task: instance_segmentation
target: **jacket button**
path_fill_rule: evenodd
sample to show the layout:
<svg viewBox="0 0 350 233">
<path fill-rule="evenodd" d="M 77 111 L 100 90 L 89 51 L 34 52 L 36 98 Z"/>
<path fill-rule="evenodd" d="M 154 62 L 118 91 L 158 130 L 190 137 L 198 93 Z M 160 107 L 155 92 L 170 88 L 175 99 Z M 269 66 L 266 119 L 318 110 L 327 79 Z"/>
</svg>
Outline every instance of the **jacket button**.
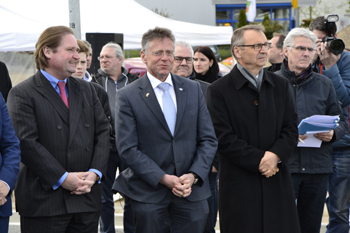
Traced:
<svg viewBox="0 0 350 233">
<path fill-rule="evenodd" d="M 89 151 L 89 147 L 86 147 L 85 150 L 88 151 Z"/>
<path fill-rule="evenodd" d="M 58 130 L 62 129 L 62 126 L 61 125 L 57 125 L 57 129 L 60 129 Z"/>
<path fill-rule="evenodd" d="M 303 168 L 302 167 L 302 171 L 305 171 L 307 169 Z"/>
<path fill-rule="evenodd" d="M 89 128 L 87 127 L 91 126 L 87 123 L 85 125 L 85 127 Z"/>
<path fill-rule="evenodd" d="M 259 103 L 256 99 L 254 102 L 254 106 L 255 104 L 256 106 L 260 104 Z"/>
</svg>

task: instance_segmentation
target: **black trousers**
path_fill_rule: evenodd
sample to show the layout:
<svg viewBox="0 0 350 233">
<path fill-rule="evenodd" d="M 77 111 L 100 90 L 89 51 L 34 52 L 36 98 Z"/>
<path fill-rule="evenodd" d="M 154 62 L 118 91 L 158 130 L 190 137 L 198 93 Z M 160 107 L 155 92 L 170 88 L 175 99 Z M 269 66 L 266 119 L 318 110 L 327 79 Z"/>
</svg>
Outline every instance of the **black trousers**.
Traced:
<svg viewBox="0 0 350 233">
<path fill-rule="evenodd" d="M 50 217 L 20 217 L 21 227 L 21 233 L 83 233 L 91 233 L 98 232 L 98 220 L 100 215 L 100 211 L 95 212 L 81 213 L 70 214 Z"/>
</svg>

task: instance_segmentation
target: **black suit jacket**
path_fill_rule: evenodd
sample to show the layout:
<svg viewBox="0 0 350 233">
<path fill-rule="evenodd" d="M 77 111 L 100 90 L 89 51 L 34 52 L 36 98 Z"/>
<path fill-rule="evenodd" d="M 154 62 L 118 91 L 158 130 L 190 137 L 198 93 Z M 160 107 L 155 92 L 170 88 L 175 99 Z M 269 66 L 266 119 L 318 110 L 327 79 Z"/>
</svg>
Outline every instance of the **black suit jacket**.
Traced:
<svg viewBox="0 0 350 233">
<path fill-rule="evenodd" d="M 104 174 L 107 166 L 109 151 L 109 127 L 106 117 L 92 85 L 84 80 L 69 77 L 67 83 L 69 99 L 69 111 L 48 80 L 38 71 L 35 75 L 15 86 L 9 93 L 8 106 L 15 130 L 21 144 L 22 162 L 15 193 L 17 211 L 23 216 L 35 217 L 64 215 L 68 213 L 91 212 L 99 210 L 101 206 L 101 185 L 96 183 L 92 188 L 91 193 L 80 195 L 73 195 L 67 190 L 61 187 L 53 191 L 52 187 L 62 176 L 66 172 L 76 172 L 87 171 L 91 168 L 97 169 Z"/>
</svg>

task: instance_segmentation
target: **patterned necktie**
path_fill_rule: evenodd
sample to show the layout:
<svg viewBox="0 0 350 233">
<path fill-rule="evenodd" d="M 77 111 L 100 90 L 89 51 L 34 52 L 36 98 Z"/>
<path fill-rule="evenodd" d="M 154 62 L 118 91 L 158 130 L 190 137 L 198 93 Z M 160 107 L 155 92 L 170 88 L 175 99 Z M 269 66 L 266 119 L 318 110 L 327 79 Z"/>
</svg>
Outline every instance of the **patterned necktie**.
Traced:
<svg viewBox="0 0 350 233">
<path fill-rule="evenodd" d="M 163 109 L 163 113 L 166 120 L 169 128 L 172 134 L 173 136 L 174 134 L 174 132 L 176 120 L 176 111 L 174 103 L 170 94 L 169 91 L 170 84 L 168 83 L 162 83 L 157 86 L 163 91 L 162 101 Z"/>
<path fill-rule="evenodd" d="M 58 82 L 58 86 L 60 90 L 60 96 L 67 107 L 69 109 L 68 101 L 66 93 L 65 88 L 66 83 L 64 82 Z"/>
</svg>

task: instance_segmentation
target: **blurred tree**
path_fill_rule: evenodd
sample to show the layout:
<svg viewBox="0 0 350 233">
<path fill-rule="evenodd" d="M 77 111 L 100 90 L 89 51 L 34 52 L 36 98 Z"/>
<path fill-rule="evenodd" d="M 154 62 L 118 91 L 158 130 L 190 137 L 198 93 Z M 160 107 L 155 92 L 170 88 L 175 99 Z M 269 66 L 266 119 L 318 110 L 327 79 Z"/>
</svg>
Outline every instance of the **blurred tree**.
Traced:
<svg viewBox="0 0 350 233">
<path fill-rule="evenodd" d="M 270 39 L 273 37 L 273 33 L 282 33 L 284 28 L 283 26 L 278 23 L 278 21 L 275 21 L 271 22 L 271 21 L 268 14 L 267 13 L 264 17 L 262 24 L 265 28 L 265 32 L 264 32 L 267 38 Z"/>
<path fill-rule="evenodd" d="M 335 9 L 340 9 L 345 7 L 349 8 L 349 7 L 347 3 L 349 3 L 350 5 L 350 1 L 348 0 L 346 2 L 337 0 L 338 1 L 321 0 L 317 0 L 315 6 L 309 6 L 299 7 L 299 17 L 301 21 L 304 19 L 313 19 L 319 16 L 323 16 L 325 15 L 334 13 Z M 349 11 L 350 13 L 350 8 Z"/>
<path fill-rule="evenodd" d="M 303 19 L 301 25 L 300 23 L 300 27 L 309 28 L 309 26 L 311 22 L 313 19 Z"/>
<path fill-rule="evenodd" d="M 249 24 L 247 21 L 246 14 L 245 15 L 245 10 L 243 9 L 241 9 L 239 15 L 238 19 L 238 23 L 237 28 L 239 28 Z"/>
</svg>

